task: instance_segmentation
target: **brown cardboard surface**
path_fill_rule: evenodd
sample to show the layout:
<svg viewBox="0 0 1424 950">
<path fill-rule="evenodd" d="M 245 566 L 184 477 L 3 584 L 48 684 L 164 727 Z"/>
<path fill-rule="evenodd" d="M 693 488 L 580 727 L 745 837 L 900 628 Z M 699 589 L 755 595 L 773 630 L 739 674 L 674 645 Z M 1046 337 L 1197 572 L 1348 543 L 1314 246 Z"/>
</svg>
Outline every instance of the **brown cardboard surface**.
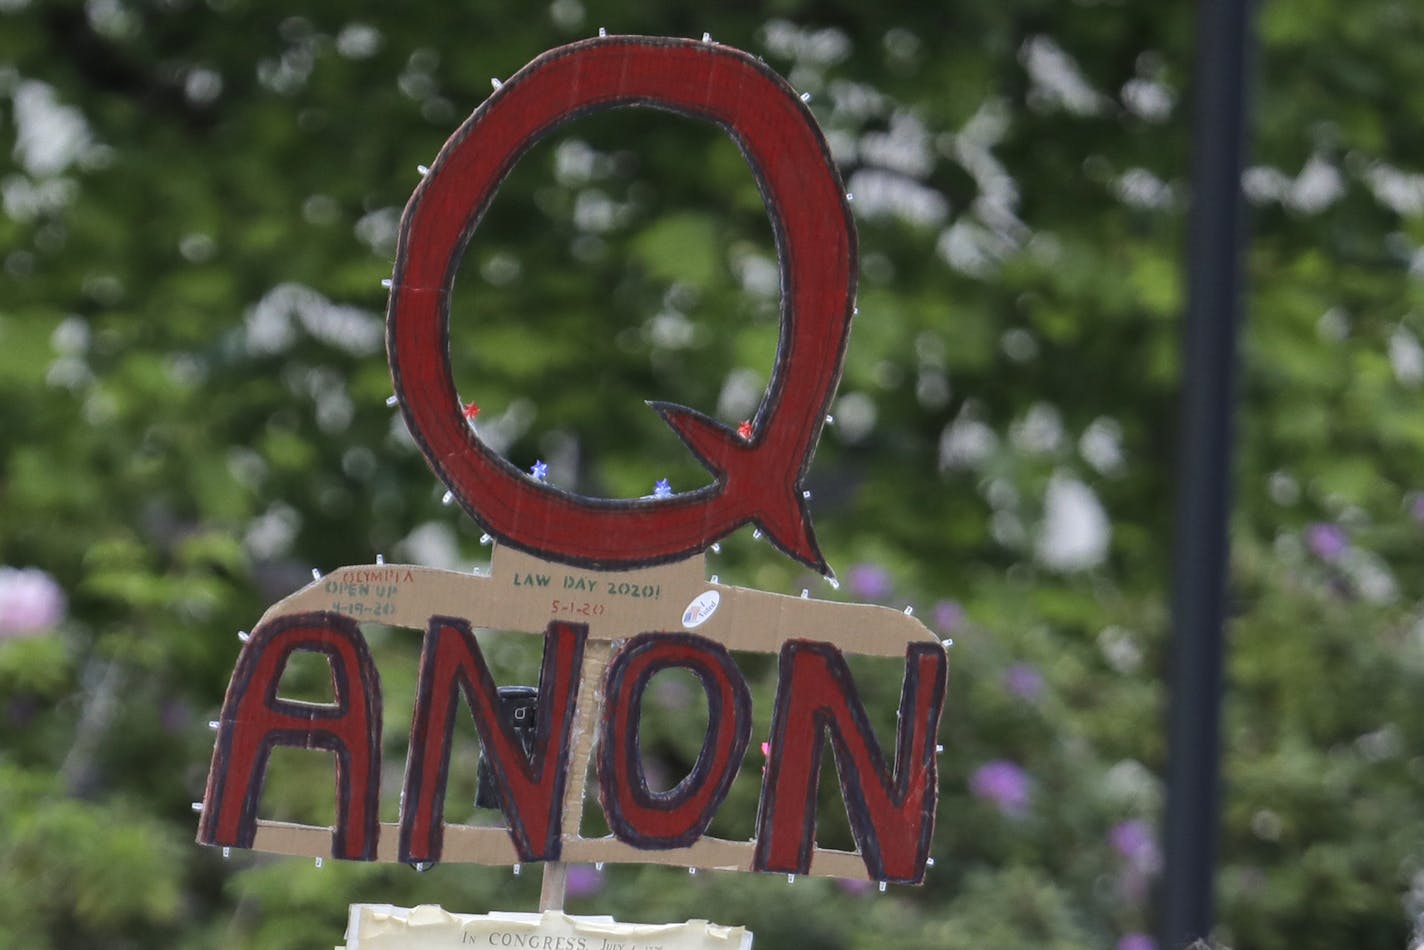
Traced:
<svg viewBox="0 0 1424 950">
<path fill-rule="evenodd" d="M 563 860 L 568 863 L 656 863 L 670 866 L 727 871 L 751 871 L 756 842 L 704 837 L 688 848 L 659 851 L 640 850 L 611 837 L 589 839 L 565 835 Z M 477 827 L 455 824 L 446 824 L 443 862 L 504 866 L 520 863 L 507 833 L 503 827 Z M 259 820 L 253 850 L 286 855 L 313 857 L 329 857 L 331 828 Z M 854 852 L 816 848 L 808 876 L 869 880 L 862 857 Z M 395 863 L 398 827 L 395 823 L 382 823 L 378 861 Z"/>
<path fill-rule="evenodd" d="M 413 565 L 385 564 L 340 567 L 273 605 L 261 618 L 264 623 L 285 615 L 316 611 L 340 612 L 356 620 L 424 630 L 433 615 L 464 617 L 477 627 L 542 634 L 549 622 L 558 619 L 587 624 L 590 640 L 617 640 L 652 631 L 678 632 L 691 629 L 734 650 L 776 653 L 786 639 L 803 638 L 829 643 L 846 653 L 900 657 L 909 643 L 937 640 L 918 619 L 892 608 L 775 594 L 707 581 L 705 554 L 681 562 L 633 571 L 593 571 L 542 560 L 508 547 L 496 547 L 487 573 L 468 574 Z M 683 616 L 693 599 L 715 590 L 719 603 L 711 615 L 694 627 L 684 626 Z"/>
<path fill-rule="evenodd" d="M 603 641 L 588 644 L 585 653 L 580 692 L 576 709 L 568 778 L 565 793 L 562 832 L 564 842 L 578 840 L 591 762 L 598 732 L 598 722 L 603 700 L 603 674 L 612 652 L 611 644 Z"/>
</svg>

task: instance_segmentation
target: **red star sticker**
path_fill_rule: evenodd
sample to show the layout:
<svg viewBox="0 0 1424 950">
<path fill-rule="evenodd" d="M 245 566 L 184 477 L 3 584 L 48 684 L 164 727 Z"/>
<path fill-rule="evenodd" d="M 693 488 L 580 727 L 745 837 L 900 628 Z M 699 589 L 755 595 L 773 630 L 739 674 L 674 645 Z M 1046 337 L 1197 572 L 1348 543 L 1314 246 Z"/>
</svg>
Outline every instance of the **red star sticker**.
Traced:
<svg viewBox="0 0 1424 950">
<path fill-rule="evenodd" d="M 466 419 L 472 420 L 480 413 L 480 408 L 475 402 L 471 402 L 463 406 L 463 414 Z"/>
<path fill-rule="evenodd" d="M 738 436 L 744 440 L 749 441 L 752 436 L 752 427 L 749 421 L 742 421 L 737 429 Z"/>
</svg>

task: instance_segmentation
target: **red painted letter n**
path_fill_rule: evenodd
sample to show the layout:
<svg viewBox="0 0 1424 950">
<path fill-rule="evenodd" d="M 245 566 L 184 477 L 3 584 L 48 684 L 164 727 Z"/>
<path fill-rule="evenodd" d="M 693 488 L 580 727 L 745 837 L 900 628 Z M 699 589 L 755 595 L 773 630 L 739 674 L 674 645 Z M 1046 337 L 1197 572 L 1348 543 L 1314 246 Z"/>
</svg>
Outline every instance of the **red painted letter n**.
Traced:
<svg viewBox="0 0 1424 950">
<path fill-rule="evenodd" d="M 937 644 L 911 644 L 907 652 L 893 773 L 887 766 L 842 654 L 831 644 L 796 639 L 783 644 L 766 774 L 759 813 L 754 867 L 758 870 L 808 874 L 815 841 L 817 787 L 825 735 L 834 746 L 836 767 L 853 835 L 872 879 L 916 885 L 922 881 L 932 835 L 937 794 L 936 735 L 944 699 L 947 667 L 944 650 Z"/>
<path fill-rule="evenodd" d="M 486 762 L 495 783 L 517 853 L 522 861 L 558 860 L 561 848 L 560 830 L 570 736 L 587 630 L 586 625 L 553 621 L 547 630 L 540 680 L 535 739 L 529 756 L 510 725 L 499 716 L 500 705 L 496 685 L 468 622 L 459 618 L 433 617 L 424 640 L 406 771 L 400 827 L 399 859 L 406 863 L 439 861 L 444 833 L 443 809 L 457 703 L 462 694 L 472 712 Z"/>
</svg>

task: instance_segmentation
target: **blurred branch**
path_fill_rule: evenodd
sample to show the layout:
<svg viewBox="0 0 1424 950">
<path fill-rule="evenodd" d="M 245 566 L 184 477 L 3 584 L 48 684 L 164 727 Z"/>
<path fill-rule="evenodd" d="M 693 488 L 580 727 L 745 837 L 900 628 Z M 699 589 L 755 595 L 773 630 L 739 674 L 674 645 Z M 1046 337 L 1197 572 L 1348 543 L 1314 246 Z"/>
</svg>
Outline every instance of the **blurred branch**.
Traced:
<svg viewBox="0 0 1424 950">
<path fill-rule="evenodd" d="M 95 755 L 114 717 L 119 695 L 127 679 L 119 662 L 110 660 L 106 665 L 94 689 L 90 692 L 75 730 L 75 739 L 60 769 L 60 778 L 73 796 L 80 797 L 88 791 L 93 779 Z"/>
<path fill-rule="evenodd" d="M 142 104 L 146 109 L 175 114 L 192 128 L 205 128 L 212 124 L 212 115 L 191 106 L 180 87 L 155 75 L 152 70 L 130 61 L 91 27 L 82 7 L 49 7 L 42 19 L 53 46 L 76 71 L 80 79 L 94 90 L 118 94 Z"/>
</svg>

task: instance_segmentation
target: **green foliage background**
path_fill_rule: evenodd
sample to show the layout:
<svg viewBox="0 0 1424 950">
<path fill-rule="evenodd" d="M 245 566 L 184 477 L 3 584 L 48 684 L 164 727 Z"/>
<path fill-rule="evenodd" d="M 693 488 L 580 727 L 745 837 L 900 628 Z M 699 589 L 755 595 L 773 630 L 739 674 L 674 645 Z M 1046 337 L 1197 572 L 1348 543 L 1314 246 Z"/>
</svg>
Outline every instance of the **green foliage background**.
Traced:
<svg viewBox="0 0 1424 950">
<path fill-rule="evenodd" d="M 313 947 L 336 943 L 349 901 L 438 902 L 461 912 L 534 907 L 538 874 L 452 866 L 429 871 L 217 853 L 192 844 L 215 716 L 243 629 L 311 571 L 386 556 L 468 567 L 488 556 L 383 402 L 390 391 L 379 325 L 399 209 L 442 142 L 491 87 L 544 49 L 598 31 L 700 36 L 753 50 L 807 92 L 857 198 L 863 268 L 860 308 L 838 404 L 810 476 L 817 528 L 833 566 L 887 603 L 912 604 L 954 638 L 935 864 L 924 888 L 853 894 L 834 882 L 613 867 L 570 910 L 643 921 L 704 917 L 754 928 L 758 947 L 1106 947 L 1149 925 L 1150 858 L 1135 865 L 1109 843 L 1114 826 L 1160 817 L 1168 570 L 1193 7 L 1115 2 L 658 4 L 558 0 L 548 5 L 228 0 L 2 0 L 0 21 L 0 565 L 42 567 L 67 591 L 69 614 L 57 630 L 0 641 L 0 947 Z M 1280 0 L 1263 8 L 1254 163 L 1245 183 L 1254 211 L 1235 523 L 1220 940 L 1237 948 L 1401 948 L 1424 904 L 1424 723 L 1415 711 L 1424 673 L 1419 477 L 1423 455 L 1421 285 L 1424 7 L 1388 0 Z M 577 121 L 534 150 L 509 180 L 466 256 L 454 306 L 453 354 L 462 394 L 482 405 L 481 432 L 520 466 L 544 457 L 556 482 L 593 495 L 639 496 L 661 476 L 686 489 L 706 478 L 640 400 L 669 398 L 735 421 L 749 415 L 769 371 L 776 335 L 775 248 L 751 173 L 720 132 L 659 113 L 630 111 Z M 385 816 L 394 817 L 415 658 L 413 636 L 371 630 L 387 694 Z M 276 760 L 263 814 L 326 821 L 330 762 L 298 753 Z M 775 591 L 837 595 L 746 533 L 713 558 L 722 578 Z M 647 742 L 670 776 L 695 756 L 697 714 L 673 683 Z M 995 759 L 1016 763 L 1031 781 L 1029 808 L 1016 814 L 970 792 L 974 772 Z M 752 755 L 717 830 L 748 833 L 760 772 Z M 876 715 L 892 716 L 900 673 L 868 664 L 856 670 Z M 752 661 L 759 736 L 765 733 L 773 671 Z M 513 678 L 537 666 L 522 640 L 494 648 Z M 845 820 L 827 793 L 821 840 L 845 842 Z M 1076 511 L 1077 560 L 1049 542 Z"/>
</svg>

